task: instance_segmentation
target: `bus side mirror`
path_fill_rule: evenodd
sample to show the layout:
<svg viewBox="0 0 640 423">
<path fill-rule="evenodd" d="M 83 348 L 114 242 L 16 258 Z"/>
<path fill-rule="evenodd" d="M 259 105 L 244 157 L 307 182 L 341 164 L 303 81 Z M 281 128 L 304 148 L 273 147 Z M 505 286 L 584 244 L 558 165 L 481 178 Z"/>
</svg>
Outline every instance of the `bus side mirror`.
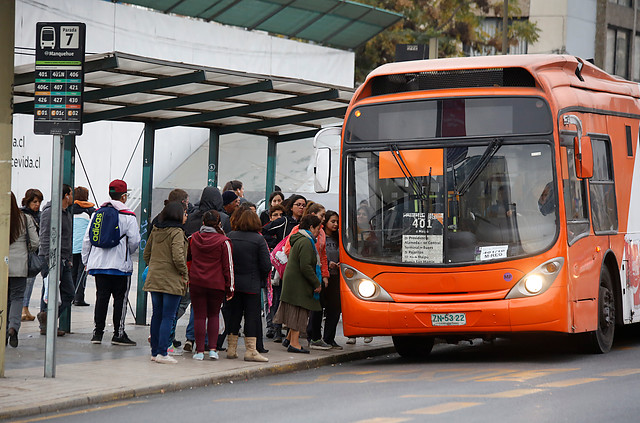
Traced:
<svg viewBox="0 0 640 423">
<path fill-rule="evenodd" d="M 314 171 L 315 176 L 314 181 L 314 188 L 316 193 L 328 193 L 330 186 L 331 158 L 331 149 L 327 147 L 316 148 Z"/>
<path fill-rule="evenodd" d="M 575 165 L 577 178 L 588 179 L 593 176 L 593 152 L 590 137 L 585 136 L 583 137 L 575 137 L 574 140 Z"/>
</svg>

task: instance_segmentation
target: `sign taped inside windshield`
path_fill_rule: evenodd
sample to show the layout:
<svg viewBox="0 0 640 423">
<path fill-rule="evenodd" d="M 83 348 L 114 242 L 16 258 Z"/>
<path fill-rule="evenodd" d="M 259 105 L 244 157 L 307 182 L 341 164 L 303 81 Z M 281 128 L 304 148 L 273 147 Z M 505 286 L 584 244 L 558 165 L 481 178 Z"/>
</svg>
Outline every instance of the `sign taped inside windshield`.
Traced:
<svg viewBox="0 0 640 423">
<path fill-rule="evenodd" d="M 408 212 L 403 214 L 402 258 L 402 262 L 413 263 L 441 263 L 443 259 L 443 233 L 442 229 L 443 213 L 429 213 L 429 219 L 425 219 L 425 213 L 417 212 Z"/>
</svg>

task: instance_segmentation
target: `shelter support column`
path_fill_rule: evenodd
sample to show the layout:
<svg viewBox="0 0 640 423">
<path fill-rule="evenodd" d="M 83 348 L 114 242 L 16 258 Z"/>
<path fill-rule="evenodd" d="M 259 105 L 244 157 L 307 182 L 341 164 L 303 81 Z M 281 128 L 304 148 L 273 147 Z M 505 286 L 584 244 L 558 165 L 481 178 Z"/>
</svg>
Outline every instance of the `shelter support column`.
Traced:
<svg viewBox="0 0 640 423">
<path fill-rule="evenodd" d="M 8 270 L 10 209 L 11 174 L 12 141 L 12 87 L 14 79 L 14 42 L 15 20 L 15 4 L 14 0 L 2 2 L 2 13 L 0 13 L 0 55 L 3 59 L 0 63 L 0 195 L 0 259 L 0 309 L 1 316 L 7 316 Z M 0 377 L 4 377 L 5 342 L 0 342 Z M 4 335 L 6 331 L 6 318 L 1 318 L 0 323 L 0 333 Z"/>
<path fill-rule="evenodd" d="M 69 185 L 73 190 L 75 187 L 75 150 L 76 136 L 64 136 L 63 147 L 63 183 Z M 60 314 L 59 324 L 60 328 L 66 332 L 71 332 L 71 311 L 72 307 L 69 307 Z"/>
<path fill-rule="evenodd" d="M 269 197 L 275 188 L 276 166 L 277 146 L 277 142 L 275 138 L 268 137 L 267 146 L 267 157 L 266 178 L 265 201 L 266 203 Z M 266 209 L 268 210 L 269 204 L 265 204 Z"/>
<path fill-rule="evenodd" d="M 144 283 L 142 279 L 142 274 L 146 266 L 143 257 L 144 250 L 149 234 L 151 230 L 150 219 L 152 200 L 153 178 L 153 169 L 155 134 L 155 129 L 150 123 L 146 123 L 144 134 L 143 159 L 142 179 L 140 213 L 140 231 L 141 237 L 139 253 L 137 291 L 136 318 L 136 324 L 141 325 L 146 325 L 147 303 L 147 297 L 146 293 L 143 289 Z"/>
<path fill-rule="evenodd" d="M 220 136 L 217 130 L 213 129 L 210 129 L 209 140 L 209 152 L 208 171 L 208 175 L 207 186 L 214 186 L 214 187 L 218 185 L 219 166 L 219 158 Z"/>
</svg>

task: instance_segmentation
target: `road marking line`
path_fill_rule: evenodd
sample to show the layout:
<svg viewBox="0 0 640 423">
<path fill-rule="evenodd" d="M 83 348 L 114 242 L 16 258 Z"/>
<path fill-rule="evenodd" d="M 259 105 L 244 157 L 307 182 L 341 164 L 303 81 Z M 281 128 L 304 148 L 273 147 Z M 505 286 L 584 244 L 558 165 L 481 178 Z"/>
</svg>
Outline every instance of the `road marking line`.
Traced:
<svg viewBox="0 0 640 423">
<path fill-rule="evenodd" d="M 543 388 L 558 388 L 574 386 L 603 380 L 605 380 L 601 378 L 580 378 L 576 379 L 571 379 L 538 385 L 536 386 Z"/>
<path fill-rule="evenodd" d="M 80 410 L 72 412 L 62 413 L 50 416 L 37 417 L 30 419 L 16 421 L 13 423 L 28 423 L 55 419 L 94 412 L 120 407 L 136 404 L 146 403 L 147 401 L 131 401 L 121 402 L 113 404 L 100 406 L 90 409 Z"/>
<path fill-rule="evenodd" d="M 532 379 L 537 378 L 548 376 L 559 373 L 580 370 L 578 369 L 542 369 L 536 370 L 515 371 L 509 374 L 500 375 L 495 377 L 483 378 L 477 378 L 473 381 L 480 382 L 493 382 L 502 381 L 525 382 Z"/>
<path fill-rule="evenodd" d="M 436 405 L 429 407 L 406 411 L 402 414 L 410 414 L 431 415 L 440 414 L 459 410 L 470 407 L 483 404 L 476 402 L 449 402 L 445 403 Z"/>
<path fill-rule="evenodd" d="M 405 422 L 411 420 L 410 418 L 403 418 L 383 417 L 377 417 L 379 418 L 374 418 L 370 419 L 360 420 L 354 423 L 400 423 Z"/>
<path fill-rule="evenodd" d="M 421 395 L 415 394 L 400 396 L 400 398 L 514 398 L 521 397 L 527 395 L 533 394 L 544 391 L 544 389 L 517 389 L 513 390 L 487 394 L 461 394 L 439 395 Z"/>
<path fill-rule="evenodd" d="M 216 399 L 212 402 L 232 402 L 253 401 L 261 401 L 284 400 L 291 400 L 312 399 L 314 396 L 273 396 L 271 397 L 257 397 L 235 398 L 230 398 Z"/>
<path fill-rule="evenodd" d="M 605 373 L 604 373 L 599 376 L 610 377 L 617 377 L 634 375 L 640 373 L 640 369 L 635 368 L 637 369 L 622 369 Z"/>
</svg>

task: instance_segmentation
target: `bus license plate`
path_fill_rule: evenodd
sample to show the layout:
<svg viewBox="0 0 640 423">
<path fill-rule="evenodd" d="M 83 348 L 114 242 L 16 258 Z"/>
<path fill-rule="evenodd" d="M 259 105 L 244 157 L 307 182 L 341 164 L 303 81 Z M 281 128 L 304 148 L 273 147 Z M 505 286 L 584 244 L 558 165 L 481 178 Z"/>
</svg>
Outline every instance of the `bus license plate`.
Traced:
<svg viewBox="0 0 640 423">
<path fill-rule="evenodd" d="M 432 313 L 431 316 L 432 326 L 459 326 L 466 325 L 466 313 Z"/>
</svg>

